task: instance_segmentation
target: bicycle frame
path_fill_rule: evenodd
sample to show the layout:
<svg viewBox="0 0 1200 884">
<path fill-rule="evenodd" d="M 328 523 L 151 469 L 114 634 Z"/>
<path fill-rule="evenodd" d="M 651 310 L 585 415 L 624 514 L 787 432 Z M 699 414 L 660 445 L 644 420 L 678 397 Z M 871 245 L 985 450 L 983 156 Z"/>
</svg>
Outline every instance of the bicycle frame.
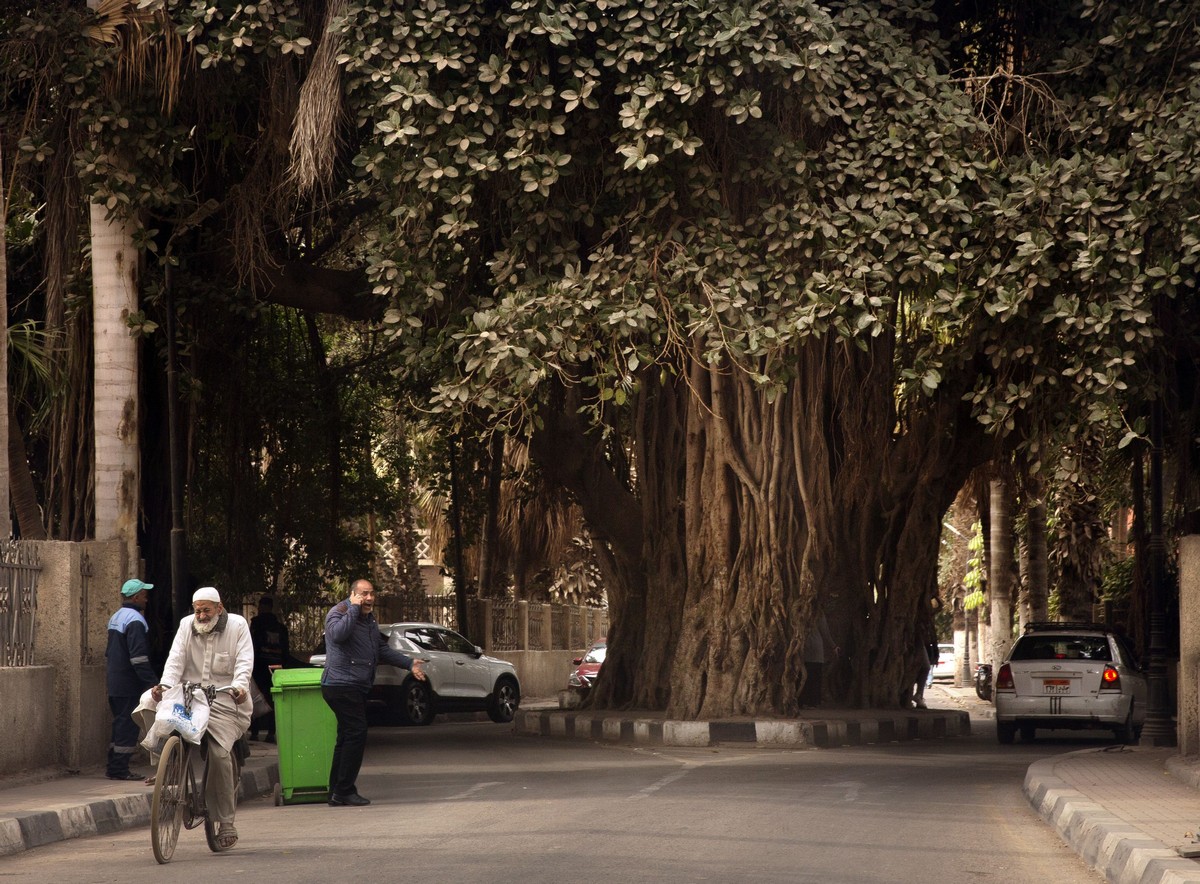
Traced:
<svg viewBox="0 0 1200 884">
<path fill-rule="evenodd" d="M 190 830 L 204 824 L 209 849 L 217 853 L 220 849 L 216 841 L 216 826 L 208 815 L 204 793 L 207 776 L 208 754 L 205 741 L 209 739 L 206 734 L 198 745 L 186 740 L 175 730 L 166 739 L 159 760 L 151 806 L 151 841 L 156 861 L 161 864 L 169 863 L 177 844 L 180 827 Z M 232 689 L 184 683 L 185 704 L 190 705 L 192 690 L 201 688 L 211 701 L 218 691 Z M 233 752 L 235 776 L 240 767 L 238 753 Z"/>
</svg>

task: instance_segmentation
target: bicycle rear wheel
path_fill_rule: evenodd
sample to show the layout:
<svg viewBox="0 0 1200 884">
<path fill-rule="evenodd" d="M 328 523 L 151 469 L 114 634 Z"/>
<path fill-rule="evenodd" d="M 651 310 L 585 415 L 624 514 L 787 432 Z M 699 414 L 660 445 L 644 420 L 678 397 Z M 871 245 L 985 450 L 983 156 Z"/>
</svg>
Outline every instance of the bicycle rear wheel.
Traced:
<svg viewBox="0 0 1200 884">
<path fill-rule="evenodd" d="M 157 863 L 164 864 L 171 860 L 176 847 L 187 800 L 188 781 L 185 769 L 185 751 L 179 735 L 171 735 L 164 746 L 157 769 L 151 808 L 151 836 L 153 852 Z"/>
</svg>

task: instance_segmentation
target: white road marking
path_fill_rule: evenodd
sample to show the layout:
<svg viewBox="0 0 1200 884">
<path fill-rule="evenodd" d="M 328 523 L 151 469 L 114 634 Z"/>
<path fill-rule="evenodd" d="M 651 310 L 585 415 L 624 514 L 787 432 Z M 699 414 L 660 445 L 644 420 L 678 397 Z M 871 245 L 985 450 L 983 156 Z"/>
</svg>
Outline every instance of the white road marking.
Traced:
<svg viewBox="0 0 1200 884">
<path fill-rule="evenodd" d="M 487 782 L 479 783 L 459 794 L 448 796 L 442 800 L 452 801 L 453 800 L 462 800 L 472 797 L 479 792 L 489 787 L 503 785 L 503 781 L 497 781 L 493 782 Z"/>
<path fill-rule="evenodd" d="M 678 780 L 690 772 L 690 768 L 686 768 L 666 776 L 635 794 L 629 797 L 634 800 L 644 798 L 649 796 L 660 789 Z"/>
</svg>

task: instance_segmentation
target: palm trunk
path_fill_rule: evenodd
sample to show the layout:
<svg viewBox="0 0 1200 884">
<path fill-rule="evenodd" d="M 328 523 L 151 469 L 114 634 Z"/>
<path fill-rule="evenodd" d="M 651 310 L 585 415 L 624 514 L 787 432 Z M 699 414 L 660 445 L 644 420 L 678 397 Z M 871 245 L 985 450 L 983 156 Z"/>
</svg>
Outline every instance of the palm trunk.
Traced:
<svg viewBox="0 0 1200 884">
<path fill-rule="evenodd" d="M 126 565 L 137 563 L 137 518 L 140 490 L 139 449 L 138 364 L 136 340 L 131 336 L 127 321 L 137 309 L 137 281 L 138 257 L 133 241 L 133 224 L 108 217 L 104 206 L 93 203 L 91 207 L 94 336 L 95 520 L 94 534 L 97 540 L 120 540 L 127 556 Z"/>
<path fill-rule="evenodd" d="M 990 556 L 988 590 L 991 613 L 991 627 L 988 660 L 996 666 L 1005 659 L 1012 641 L 1012 564 L 1013 560 L 1012 503 L 1012 487 L 1006 480 L 998 479 L 990 483 L 990 510 L 991 514 L 989 537 Z"/>
</svg>

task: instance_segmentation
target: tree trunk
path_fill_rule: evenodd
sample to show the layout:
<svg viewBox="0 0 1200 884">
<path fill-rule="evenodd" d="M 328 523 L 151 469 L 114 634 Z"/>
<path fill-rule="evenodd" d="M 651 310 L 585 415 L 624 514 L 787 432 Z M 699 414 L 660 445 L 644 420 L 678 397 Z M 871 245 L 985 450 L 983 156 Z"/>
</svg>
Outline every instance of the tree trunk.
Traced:
<svg viewBox="0 0 1200 884">
<path fill-rule="evenodd" d="M 907 703 L 918 662 L 918 633 L 935 579 L 942 517 L 984 446 L 964 443 L 962 391 L 948 390 L 923 414 L 896 416 L 892 384 L 881 382 L 892 361 L 886 346 L 868 354 L 841 342 L 815 342 L 799 354 L 797 376 L 782 395 L 770 396 L 738 368 L 694 363 L 671 384 L 643 376 L 636 411 L 637 496 L 608 468 L 603 439 L 577 415 L 577 394 L 569 387 L 532 441 L 531 451 L 548 479 L 565 483 L 579 501 L 594 534 L 610 597 L 609 655 L 591 699 L 596 707 L 654 707 L 683 719 L 742 714 L 795 715 L 804 676 L 802 646 L 816 611 L 825 610 L 836 640 L 847 650 L 847 666 L 830 673 L 828 694 L 840 704 L 898 706 Z"/>
<path fill-rule="evenodd" d="M 7 408 L 9 413 L 7 428 L 8 437 L 7 452 L 8 475 L 11 481 L 11 495 L 12 507 L 16 515 L 20 538 L 30 540 L 44 540 L 48 538 L 29 465 L 23 433 L 12 402 L 9 397 Z"/>
<path fill-rule="evenodd" d="M 1012 641 L 1012 617 L 1011 613 L 1013 577 L 1012 487 L 1006 479 L 995 479 L 990 484 L 990 525 L 989 540 L 990 556 L 988 593 L 991 613 L 991 626 L 988 661 L 997 666 L 1005 659 Z"/>
<path fill-rule="evenodd" d="M 1044 621 L 1048 619 L 1047 541 L 1047 512 L 1045 502 L 1039 499 L 1032 504 L 1027 511 L 1027 563 L 1025 571 L 1025 591 L 1027 603 L 1024 607 L 1027 614 L 1027 620 L 1022 619 L 1022 628 L 1029 621 Z"/>
<path fill-rule="evenodd" d="M 108 218 L 104 206 L 92 203 L 91 210 L 94 333 L 95 537 L 99 540 L 119 539 L 127 555 L 126 564 L 137 567 L 137 521 L 140 490 L 139 451 L 138 364 L 136 343 L 126 322 L 137 309 L 138 257 L 133 242 L 133 224 Z"/>
<path fill-rule="evenodd" d="M 3 143 L 3 130 L 0 128 L 0 437 L 7 440 L 11 437 L 8 424 L 10 413 L 8 383 L 8 335 L 7 260 L 6 249 L 7 203 L 5 197 L 5 177 Z M 0 458 L 0 540 L 6 540 L 12 536 L 12 524 L 10 502 L 10 474 L 9 457 Z"/>
<path fill-rule="evenodd" d="M 499 518 L 505 444 L 505 437 L 500 431 L 494 431 L 491 440 L 487 473 L 486 505 L 479 545 L 478 573 L 479 577 L 479 597 L 484 598 L 501 598 L 503 587 L 495 586 L 496 567 L 499 535 Z"/>
</svg>

